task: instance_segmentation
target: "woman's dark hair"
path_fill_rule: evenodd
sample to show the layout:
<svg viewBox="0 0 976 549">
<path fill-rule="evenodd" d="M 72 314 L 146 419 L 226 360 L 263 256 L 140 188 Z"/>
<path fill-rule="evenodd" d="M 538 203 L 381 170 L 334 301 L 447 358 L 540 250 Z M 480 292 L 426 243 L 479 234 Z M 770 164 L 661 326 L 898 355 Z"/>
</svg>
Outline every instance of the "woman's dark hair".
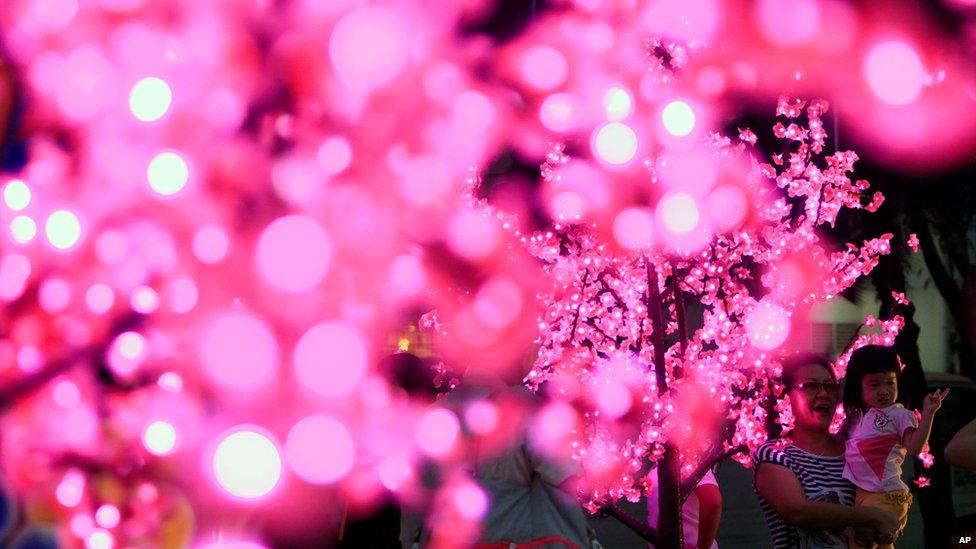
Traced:
<svg viewBox="0 0 976 549">
<path fill-rule="evenodd" d="M 831 377 L 836 381 L 836 377 L 830 363 L 824 356 L 814 353 L 805 352 L 793 354 L 787 357 L 781 362 L 782 366 L 782 373 L 781 378 L 783 383 L 787 390 L 797 383 L 798 374 L 800 369 L 806 366 L 818 365 L 827 370 Z"/>
<path fill-rule="evenodd" d="M 407 352 L 398 352 L 380 359 L 379 369 L 387 374 L 393 384 L 401 388 L 409 395 L 420 398 L 434 398 L 437 394 L 435 383 L 435 373 L 432 367 L 432 361 L 417 356 Z"/>
<path fill-rule="evenodd" d="M 908 395 L 904 387 L 899 357 L 893 348 L 874 345 L 869 345 L 858 349 L 852 354 L 849 360 L 845 377 L 843 396 L 843 403 L 846 410 L 857 409 L 865 412 L 866 406 L 863 400 L 862 383 L 864 376 L 869 374 L 895 372 L 898 392 L 897 402 L 906 405 Z"/>
<path fill-rule="evenodd" d="M 781 380 L 785 388 L 784 391 L 789 391 L 798 381 L 799 371 L 804 367 L 814 365 L 823 367 L 836 382 L 836 377 L 829 361 L 823 355 L 807 352 L 802 352 L 789 355 L 781 361 L 782 369 Z M 775 439 L 780 437 L 782 433 L 782 426 L 777 422 L 779 415 L 774 408 L 777 400 L 775 396 L 770 395 L 765 406 L 767 414 L 766 428 L 770 439 Z"/>
</svg>

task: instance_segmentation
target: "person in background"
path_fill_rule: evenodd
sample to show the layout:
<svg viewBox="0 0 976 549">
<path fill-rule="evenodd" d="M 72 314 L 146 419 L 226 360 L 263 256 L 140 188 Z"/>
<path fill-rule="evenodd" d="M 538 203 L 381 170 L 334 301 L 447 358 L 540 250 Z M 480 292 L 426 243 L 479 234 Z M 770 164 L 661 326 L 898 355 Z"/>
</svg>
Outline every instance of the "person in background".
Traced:
<svg viewBox="0 0 976 549">
<path fill-rule="evenodd" d="M 386 499 L 366 516 L 354 516 L 343 514 L 341 522 L 337 545 L 341 548 L 357 549 L 366 547 L 380 549 L 398 549 L 402 547 L 401 536 L 401 509 L 395 500 Z M 399 388 L 410 397 L 425 402 L 433 402 L 436 396 L 433 372 L 430 361 L 406 352 L 398 352 L 381 358 L 377 366 L 378 371 L 387 377 L 395 387 Z"/>
<path fill-rule="evenodd" d="M 944 452 L 944 456 L 947 462 L 951 465 L 959 468 L 971 470 L 976 470 L 976 419 L 974 419 L 956 433 L 946 447 Z"/>
<path fill-rule="evenodd" d="M 702 478 L 696 488 L 687 498 L 682 508 L 683 534 L 685 549 L 717 549 L 718 545 L 715 539 L 721 518 L 722 508 L 722 498 L 717 481 L 713 472 L 709 470 Z M 647 498 L 648 512 L 648 525 L 658 529 L 659 505 L 658 498 L 652 495 L 656 492 L 657 474 L 653 473 L 647 477 L 652 483 L 651 497 Z"/>
<path fill-rule="evenodd" d="M 477 443 L 473 444 L 472 458 L 475 464 L 475 479 L 489 496 L 490 506 L 482 523 L 483 531 L 474 549 L 544 548 L 581 549 L 592 547 L 593 541 L 583 509 L 575 497 L 577 476 L 580 472 L 579 467 L 573 460 L 559 460 L 540 454 L 528 438 L 525 421 L 543 404 L 542 399 L 520 384 L 522 371 L 511 372 L 504 378 L 494 372 L 470 369 L 456 392 L 445 399 L 460 407 L 477 400 L 489 400 L 499 404 L 509 402 L 509 408 L 520 410 L 516 416 L 501 420 L 514 426 L 507 443 L 490 451 Z"/>
<path fill-rule="evenodd" d="M 754 451 L 754 487 L 770 531 L 774 549 L 816 549 L 849 547 L 845 529 L 852 527 L 870 527 L 881 541 L 891 541 L 898 529 L 898 521 L 889 513 L 873 507 L 852 507 L 854 500 L 854 485 L 842 477 L 845 461 L 845 444 L 843 439 L 828 432 L 840 398 L 839 384 L 828 362 L 818 355 L 803 354 L 790 357 L 783 361 L 782 381 L 794 415 L 794 428 L 787 438 L 774 437 Z"/>
</svg>

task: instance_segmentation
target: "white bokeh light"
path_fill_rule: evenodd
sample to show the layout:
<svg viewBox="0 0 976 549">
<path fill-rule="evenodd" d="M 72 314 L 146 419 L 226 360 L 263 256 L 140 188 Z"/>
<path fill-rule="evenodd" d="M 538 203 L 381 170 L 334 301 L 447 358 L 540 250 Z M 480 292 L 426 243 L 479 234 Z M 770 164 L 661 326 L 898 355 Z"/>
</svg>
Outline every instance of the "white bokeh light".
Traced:
<svg viewBox="0 0 976 549">
<path fill-rule="evenodd" d="M 96 529 L 87 536 L 85 545 L 86 549 L 114 549 L 115 545 L 115 540 L 111 533 L 102 529 Z"/>
<path fill-rule="evenodd" d="M 158 456 L 162 456 L 170 454 L 174 450 L 177 439 L 177 432 L 173 425 L 165 421 L 160 420 L 150 423 L 143 432 L 142 438 L 145 448 L 151 453 Z"/>
<path fill-rule="evenodd" d="M 119 509 L 115 505 L 107 504 L 103 504 L 96 510 L 95 517 L 97 523 L 104 528 L 115 528 L 119 523 L 121 518 Z"/>
<path fill-rule="evenodd" d="M 9 227 L 11 236 L 15 243 L 24 244 L 31 242 L 35 238 L 37 231 L 37 225 L 31 217 L 24 215 L 20 215 L 12 219 Z"/>
<path fill-rule="evenodd" d="M 24 209 L 30 204 L 31 198 L 31 192 L 29 187 L 21 180 L 17 179 L 13 179 L 4 186 L 3 193 L 3 199 L 8 208 L 14 211 L 19 211 Z"/>
<path fill-rule="evenodd" d="M 684 101 L 676 100 L 667 104 L 662 111 L 661 115 L 663 124 L 666 131 L 672 135 L 679 137 L 683 137 L 688 135 L 694 130 L 696 123 L 696 116 L 694 111 L 690 105 Z"/>
<path fill-rule="evenodd" d="M 155 77 L 148 77 L 140 80 L 133 86 L 129 96 L 129 107 L 134 116 L 139 120 L 145 122 L 153 122 L 163 117 L 169 109 L 172 102 L 172 93 L 168 84 L 162 79 Z"/>
<path fill-rule="evenodd" d="M 146 338 L 137 332 L 131 331 L 126 331 L 118 335 L 116 341 L 118 343 L 120 356 L 130 360 L 135 360 L 141 357 L 146 350 L 147 345 Z"/>
<path fill-rule="evenodd" d="M 48 216 L 45 225 L 45 234 L 48 241 L 52 246 L 59 250 L 68 250 L 77 244 L 81 236 L 81 225 L 77 216 L 72 211 L 62 209 L 54 212 Z"/>
<path fill-rule="evenodd" d="M 143 314 L 150 314 L 154 312 L 159 308 L 160 300 L 158 293 L 153 288 L 146 286 L 139 286 L 134 289 L 130 295 L 130 305 L 134 311 Z"/>
<path fill-rule="evenodd" d="M 164 196 L 171 196 L 184 188 L 189 178 L 189 169 L 185 160 L 178 153 L 171 151 L 165 151 L 156 155 L 150 162 L 147 169 L 147 179 L 151 188 L 157 193 Z"/>
<path fill-rule="evenodd" d="M 637 135 L 630 126 L 619 122 L 611 122 L 596 130 L 593 141 L 593 150 L 597 157 L 612 165 L 621 165 L 629 162 L 636 156 L 638 145 Z"/>
<path fill-rule="evenodd" d="M 661 218 L 664 225 L 668 230 L 676 234 L 685 234 L 697 227 L 700 217 L 699 209 L 694 197 L 687 193 L 669 193 L 660 200 L 658 207 L 658 214 Z"/>
<path fill-rule="evenodd" d="M 213 458 L 213 469 L 218 484 L 231 495 L 244 499 L 255 499 L 266 495 L 272 491 L 278 483 L 282 472 L 282 461 L 277 447 L 267 436 L 250 429 L 240 429 L 222 439 L 218 445 Z"/>
<path fill-rule="evenodd" d="M 614 86 L 607 90 L 604 96 L 603 103 L 608 121 L 617 122 L 622 121 L 631 115 L 633 111 L 633 99 L 630 93 L 624 88 L 618 86 Z"/>
</svg>

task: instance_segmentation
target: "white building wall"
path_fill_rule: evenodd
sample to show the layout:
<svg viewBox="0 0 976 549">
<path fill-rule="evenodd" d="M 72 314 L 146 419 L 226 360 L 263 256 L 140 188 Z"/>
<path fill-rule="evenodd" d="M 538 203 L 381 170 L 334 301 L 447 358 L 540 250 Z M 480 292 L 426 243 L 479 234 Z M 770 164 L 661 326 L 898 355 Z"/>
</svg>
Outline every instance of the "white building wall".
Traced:
<svg viewBox="0 0 976 549">
<path fill-rule="evenodd" d="M 927 371 L 939 371 L 958 372 L 958 357 L 950 346 L 950 338 L 955 335 L 954 323 L 945 301 L 935 285 L 924 263 L 922 252 L 909 255 L 909 268 L 906 273 L 907 297 L 916 306 L 915 321 L 920 326 L 919 348 L 923 369 Z"/>
<path fill-rule="evenodd" d="M 957 357 L 950 345 L 950 339 L 955 333 L 951 316 L 943 298 L 934 285 L 920 252 L 909 256 L 909 267 L 906 271 L 907 297 L 916 306 L 915 321 L 920 326 L 919 349 L 923 369 L 927 371 L 940 372 L 958 372 Z M 815 307 L 811 315 L 811 323 L 828 323 L 837 325 L 855 323 L 860 323 L 866 315 L 871 314 L 877 317 L 880 305 L 874 286 L 868 281 L 858 293 L 856 302 L 852 302 L 842 297 L 836 297 Z M 844 346 L 846 342 L 839 342 L 840 346 Z"/>
</svg>

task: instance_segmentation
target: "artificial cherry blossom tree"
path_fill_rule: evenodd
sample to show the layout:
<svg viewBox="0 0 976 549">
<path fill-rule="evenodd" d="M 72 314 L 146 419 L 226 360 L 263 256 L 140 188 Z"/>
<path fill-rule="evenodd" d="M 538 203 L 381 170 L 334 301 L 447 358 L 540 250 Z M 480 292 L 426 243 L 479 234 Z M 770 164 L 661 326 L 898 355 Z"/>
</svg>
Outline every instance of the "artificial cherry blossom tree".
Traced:
<svg viewBox="0 0 976 549">
<path fill-rule="evenodd" d="M 842 208 L 876 209 L 884 199 L 879 193 L 869 194 L 867 181 L 851 179 L 857 155 L 847 150 L 825 155 L 824 100 L 807 102 L 781 98 L 776 109 L 780 120 L 772 130 L 785 146 L 768 164 L 756 161 L 757 153 L 715 135 L 708 161 L 730 166 L 739 179 L 700 197 L 675 195 L 674 181 L 658 181 L 667 188 L 655 206 L 661 234 L 650 232 L 629 249 L 603 241 L 590 225 L 561 223 L 528 239 L 532 252 L 544 262 L 554 289 L 542 297 L 545 309 L 540 319 L 539 355 L 527 379 L 532 386 L 551 383 L 556 397 L 575 402 L 583 423 L 573 434 L 574 458 L 581 462 L 591 481 L 585 494 L 592 510 L 623 497 L 635 502 L 642 495 L 661 498 L 661 542 L 670 547 L 680 534 L 680 504 L 707 469 L 731 454 L 748 464 L 748 452 L 767 439 L 766 416 L 775 407 L 781 421 L 788 421 L 788 399 L 779 383 L 778 353 L 786 349 L 792 326 L 801 324 L 811 305 L 838 295 L 876 265 L 878 256 L 890 252 L 890 234 L 836 250 L 818 234 L 818 227 L 833 224 Z M 569 157 L 556 145 L 542 171 L 547 179 L 558 179 Z M 660 493 L 649 493 L 644 476 L 657 473 Z M 882 328 L 889 345 L 898 326 L 897 316 Z M 739 138 L 746 146 L 756 142 L 753 133 L 742 129 Z M 686 236 L 700 225 L 706 226 L 699 241 Z M 635 223 L 624 228 L 631 239 L 643 225 Z M 739 210 L 719 209 L 738 199 Z"/>
</svg>

